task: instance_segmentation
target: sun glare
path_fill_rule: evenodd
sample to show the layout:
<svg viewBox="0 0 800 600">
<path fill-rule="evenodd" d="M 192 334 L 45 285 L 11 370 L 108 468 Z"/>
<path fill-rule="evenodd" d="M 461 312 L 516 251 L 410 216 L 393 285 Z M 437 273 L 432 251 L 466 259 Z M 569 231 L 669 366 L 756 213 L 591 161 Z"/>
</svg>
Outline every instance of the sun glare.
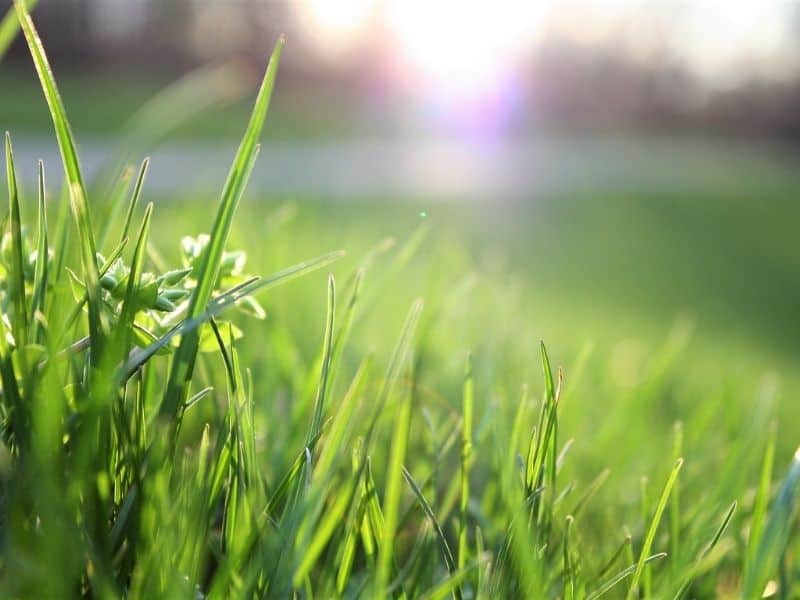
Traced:
<svg viewBox="0 0 800 600">
<path fill-rule="evenodd" d="M 302 0 L 304 16 L 311 22 L 313 34 L 317 42 L 328 47 L 327 49 L 339 49 L 350 46 L 357 41 L 356 39 L 362 32 L 376 8 L 376 0 Z"/>
<path fill-rule="evenodd" d="M 448 93 L 469 96 L 481 93 L 503 81 L 519 54 L 531 45 L 541 18 L 541 3 L 524 0 L 498 0 L 491 2 L 456 0 L 389 0 L 385 19 L 402 53 L 401 60 L 417 75 L 422 77 L 426 83 Z"/>
<path fill-rule="evenodd" d="M 425 86 L 424 92 L 457 97 L 472 97 L 491 90 L 506 81 L 519 54 L 531 46 L 541 20 L 544 2 L 532 0 L 495 0 L 491 2 L 476 0 L 302 0 L 306 17 L 313 26 L 308 30 L 315 42 L 332 51 L 351 48 L 371 35 L 389 35 L 385 40 L 390 44 L 390 52 L 409 80 Z"/>
</svg>

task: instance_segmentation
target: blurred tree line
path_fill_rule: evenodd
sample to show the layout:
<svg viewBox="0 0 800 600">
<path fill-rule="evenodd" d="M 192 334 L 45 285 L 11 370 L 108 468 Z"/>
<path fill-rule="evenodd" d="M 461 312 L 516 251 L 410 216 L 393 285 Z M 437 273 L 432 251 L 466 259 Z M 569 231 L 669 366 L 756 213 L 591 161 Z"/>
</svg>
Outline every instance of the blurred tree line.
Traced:
<svg viewBox="0 0 800 600">
<path fill-rule="evenodd" d="M 322 60 L 308 45 L 308 36 L 294 35 L 303 25 L 287 0 L 64 0 L 41 0 L 35 10 L 36 22 L 56 66 L 76 67 L 84 70 L 126 67 L 155 75 L 173 75 L 210 60 L 231 59 L 259 65 L 281 31 L 289 34 L 293 49 L 284 56 L 281 76 L 300 88 L 331 87 L 332 83 L 356 96 L 367 86 L 382 82 L 380 62 L 387 56 L 386 40 L 373 40 L 373 46 L 345 61 Z M 748 75 L 732 86 L 709 86 L 692 74 L 691 68 L 666 54 L 642 60 L 620 45 L 585 45 L 551 37 L 538 44 L 522 70 L 527 104 L 536 116 L 536 127 L 547 126 L 562 130 L 644 130 L 658 132 L 684 131 L 771 137 L 792 140 L 800 140 L 800 71 L 787 73 L 779 80 L 761 75 L 758 64 L 749 66 Z M 29 60 L 20 39 L 12 48 L 10 60 Z M 797 49 L 800 53 L 800 8 L 796 13 Z"/>
</svg>

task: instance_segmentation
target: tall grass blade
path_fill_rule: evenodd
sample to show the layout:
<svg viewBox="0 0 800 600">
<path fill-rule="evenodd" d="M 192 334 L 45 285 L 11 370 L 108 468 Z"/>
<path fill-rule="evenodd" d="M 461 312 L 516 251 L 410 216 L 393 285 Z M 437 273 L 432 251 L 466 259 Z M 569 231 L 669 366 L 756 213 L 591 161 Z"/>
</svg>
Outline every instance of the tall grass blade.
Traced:
<svg viewBox="0 0 800 600">
<path fill-rule="evenodd" d="M 458 568 L 462 569 L 466 566 L 468 550 L 468 510 L 470 494 L 470 472 L 472 461 L 472 440 L 474 397 L 473 363 L 471 355 L 467 360 L 462 396 L 462 410 L 463 414 L 462 431 L 461 466 L 460 513 L 460 524 L 458 548 Z"/>
<path fill-rule="evenodd" d="M 19 192 L 17 184 L 16 173 L 13 157 L 10 134 L 6 131 L 5 138 L 5 153 L 9 203 L 9 222 L 12 238 L 10 278 L 9 290 L 14 313 L 11 325 L 13 335 L 18 348 L 22 348 L 27 345 L 28 324 L 28 314 L 25 293 L 24 258 Z"/>
<path fill-rule="evenodd" d="M 393 429 L 392 440 L 387 467 L 385 492 L 383 505 L 384 523 L 382 535 L 382 542 L 379 548 L 376 581 L 377 586 L 376 593 L 377 597 L 382 597 L 386 595 L 394 561 L 394 549 L 400 506 L 403 463 L 405 459 L 410 429 L 412 394 L 410 390 L 402 394 L 395 416 L 395 425 Z"/>
<path fill-rule="evenodd" d="M 663 514 L 668 502 L 670 494 L 680 471 L 683 465 L 683 460 L 679 458 L 671 471 L 660 498 L 646 535 L 627 595 L 628 599 L 635 598 L 638 592 L 639 582 L 648 559 L 657 530 Z"/>
<path fill-rule="evenodd" d="M 800 448 L 795 453 L 789 470 L 780 487 L 774 501 L 754 557 L 751 569 L 745 573 L 741 597 L 745 599 L 761 597 L 771 576 L 779 570 L 780 564 L 788 543 L 792 518 L 795 511 L 797 485 L 800 483 Z M 788 594 L 790 590 L 783 590 L 782 593 Z"/>
<path fill-rule="evenodd" d="M 405 466 L 403 466 L 402 471 L 403 476 L 410 487 L 419 503 L 434 529 L 435 534 L 444 558 L 446 568 L 449 572 L 452 578 L 458 570 L 455 560 L 446 537 L 439 522 L 436 517 L 432 507 L 425 497 L 422 491 Z M 454 595 L 458 599 L 462 598 L 462 593 L 459 585 L 456 585 L 453 590 Z"/>
<path fill-rule="evenodd" d="M 141 194 L 144 182 L 149 166 L 149 158 L 145 158 L 142 162 L 138 173 L 126 214 L 120 238 L 122 239 L 127 238 L 135 209 Z"/>
<path fill-rule="evenodd" d="M 127 354 L 128 341 L 133 329 L 133 323 L 137 307 L 136 293 L 140 283 L 144 264 L 146 247 L 153 207 L 151 202 L 146 207 L 129 272 L 127 286 L 120 313 L 117 329 L 118 339 L 123 340 L 121 344 L 123 353 Z"/>
<path fill-rule="evenodd" d="M 773 422 L 767 439 L 761 466 L 759 482 L 754 502 L 750 525 L 750 529 L 746 551 L 744 568 L 745 574 L 752 570 L 765 525 L 770 496 L 772 480 L 776 440 L 776 429 Z"/>
<path fill-rule="evenodd" d="M 39 335 L 40 321 L 44 318 L 45 304 L 48 282 L 49 245 L 48 240 L 46 206 L 46 192 L 44 166 L 42 161 L 38 161 L 38 220 L 36 261 L 34 274 L 33 293 L 31 304 L 31 333 L 30 338 L 33 343 L 39 343 Z"/>
<path fill-rule="evenodd" d="M 17 15 L 33 59 L 53 122 L 65 172 L 67 186 L 73 214 L 78 228 L 83 266 L 89 306 L 89 327 L 93 353 L 102 354 L 103 337 L 106 329 L 101 309 L 99 274 L 96 259 L 96 246 L 91 224 L 86 191 L 71 130 L 61 98 L 51 69 L 40 39 L 25 5 L 21 0 L 14 0 Z"/>
<path fill-rule="evenodd" d="M 329 381 L 332 356 L 333 333 L 335 314 L 335 282 L 332 274 L 328 276 L 327 310 L 326 321 L 322 353 L 323 357 L 321 373 L 314 405 L 312 419 L 306 438 L 306 443 L 318 435 L 322 422 Z"/>
<path fill-rule="evenodd" d="M 203 254 L 197 277 L 197 286 L 190 299 L 188 310 L 188 319 L 196 319 L 205 311 L 218 277 L 222 255 L 227 241 L 235 211 L 253 167 L 258 148 L 258 143 L 265 120 L 273 89 L 284 41 L 282 36 L 277 43 L 268 64 L 249 122 L 224 186 L 220 203 L 211 232 L 209 242 Z M 185 332 L 175 354 L 169 376 L 165 396 L 159 411 L 162 416 L 174 423 L 179 408 L 185 400 L 189 381 L 193 372 L 199 337 L 196 330 Z"/>
</svg>

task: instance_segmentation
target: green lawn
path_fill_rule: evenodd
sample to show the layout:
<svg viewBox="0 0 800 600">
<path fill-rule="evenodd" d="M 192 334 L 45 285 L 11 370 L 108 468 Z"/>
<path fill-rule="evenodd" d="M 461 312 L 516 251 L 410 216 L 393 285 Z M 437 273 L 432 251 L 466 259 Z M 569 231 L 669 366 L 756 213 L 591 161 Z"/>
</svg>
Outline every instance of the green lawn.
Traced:
<svg viewBox="0 0 800 600">
<path fill-rule="evenodd" d="M 183 76 L 163 77 L 133 73 L 85 72 L 73 69 L 55 70 L 60 82 L 60 90 L 75 133 L 80 136 L 100 136 L 117 135 L 138 110 L 170 86 L 179 86 L 193 80 L 195 86 L 178 105 L 173 105 L 171 113 L 157 125 L 162 129 L 173 126 L 170 120 L 184 119 L 188 107 L 207 102 L 213 109 L 213 116 L 192 114 L 169 134 L 174 138 L 197 139 L 238 139 L 251 109 L 251 97 L 257 87 L 259 74 L 242 66 L 227 65 L 197 69 Z M 302 88 L 285 87 L 275 98 L 264 134 L 275 140 L 302 140 L 327 139 L 363 133 L 362 121 L 354 110 L 352 101 L 333 90 L 309 92 Z M 47 108 L 33 69 L 24 64 L 0 65 L 0 113 L 4 127 L 12 127 L 17 134 L 49 134 L 51 130 Z"/>
</svg>

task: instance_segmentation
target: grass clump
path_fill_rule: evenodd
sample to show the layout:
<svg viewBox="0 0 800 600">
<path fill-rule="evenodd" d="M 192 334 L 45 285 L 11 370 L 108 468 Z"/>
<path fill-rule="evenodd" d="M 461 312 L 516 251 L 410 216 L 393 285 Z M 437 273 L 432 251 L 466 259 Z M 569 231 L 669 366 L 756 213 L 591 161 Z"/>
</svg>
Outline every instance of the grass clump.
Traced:
<svg viewBox="0 0 800 600">
<path fill-rule="evenodd" d="M 544 375 L 540 400 L 509 392 L 496 363 L 437 342 L 432 319 L 415 300 L 396 334 L 381 328 L 380 340 L 393 349 L 382 370 L 378 358 L 348 351 L 354 324 L 376 294 L 363 284 L 372 264 L 390 255 L 388 271 L 402 269 L 419 246 L 423 231 L 396 250 L 382 242 L 339 281 L 328 277 L 325 315 L 302 314 L 303 320 L 319 320 L 323 344 L 312 364 L 298 367 L 290 332 L 277 326 L 262 338 L 219 318 L 229 308 L 263 319 L 266 311 L 251 295 L 332 264 L 342 253 L 325 254 L 261 278 L 244 273 L 246 254 L 227 250 L 234 214 L 255 161 L 283 44 L 280 40 L 269 63 L 247 129 L 229 173 L 209 234 L 183 238 L 175 265 L 163 256 L 151 238 L 159 222 L 152 203 L 137 217 L 148 164 L 144 161 L 126 207 L 124 179 L 107 205 L 90 200 L 64 107 L 40 40 L 23 2 L 14 2 L 53 119 L 66 177 L 61 204 L 71 208 L 73 228 L 62 209 L 51 232 L 44 168 L 39 166 L 36 228 L 27 228 L 10 135 L 5 138 L 9 205 L 2 244 L 0 362 L 2 441 L 0 448 L 0 581 L 8 597 L 270 597 L 543 598 L 760 596 L 766 590 L 788 598 L 796 594 L 795 491 L 800 474 L 797 456 L 773 499 L 774 431 L 752 418 L 747 431 L 758 443 L 737 445 L 715 481 L 705 473 L 682 468 L 688 438 L 695 448 L 714 427 L 705 416 L 692 414 L 675 430 L 673 448 L 648 465 L 655 485 L 665 482 L 656 503 L 628 487 L 608 492 L 609 470 L 629 475 L 626 461 L 648 444 L 597 445 L 602 468 L 587 480 L 569 467 L 573 440 L 564 438 L 579 406 L 563 417 L 573 392 L 541 343 L 537 360 L 520 350 L 524 363 L 536 362 Z M 244 362 L 248 350 L 265 343 L 275 371 L 288 370 L 285 382 L 262 384 Z M 442 355 L 457 355 L 458 379 L 435 394 L 427 388 Z M 613 421 L 640 423 L 652 409 L 630 401 Z M 749 454 L 764 447 L 758 488 L 749 494 Z M 641 388 L 644 398 L 654 398 L 666 375 L 665 359 Z M 446 316 L 447 298 L 435 297 L 427 312 Z M 120 237 L 106 250 L 106 237 L 121 213 Z M 98 213 L 106 220 L 97 236 L 92 217 Z M 447 290 L 459 301 L 468 287 Z"/>
</svg>

